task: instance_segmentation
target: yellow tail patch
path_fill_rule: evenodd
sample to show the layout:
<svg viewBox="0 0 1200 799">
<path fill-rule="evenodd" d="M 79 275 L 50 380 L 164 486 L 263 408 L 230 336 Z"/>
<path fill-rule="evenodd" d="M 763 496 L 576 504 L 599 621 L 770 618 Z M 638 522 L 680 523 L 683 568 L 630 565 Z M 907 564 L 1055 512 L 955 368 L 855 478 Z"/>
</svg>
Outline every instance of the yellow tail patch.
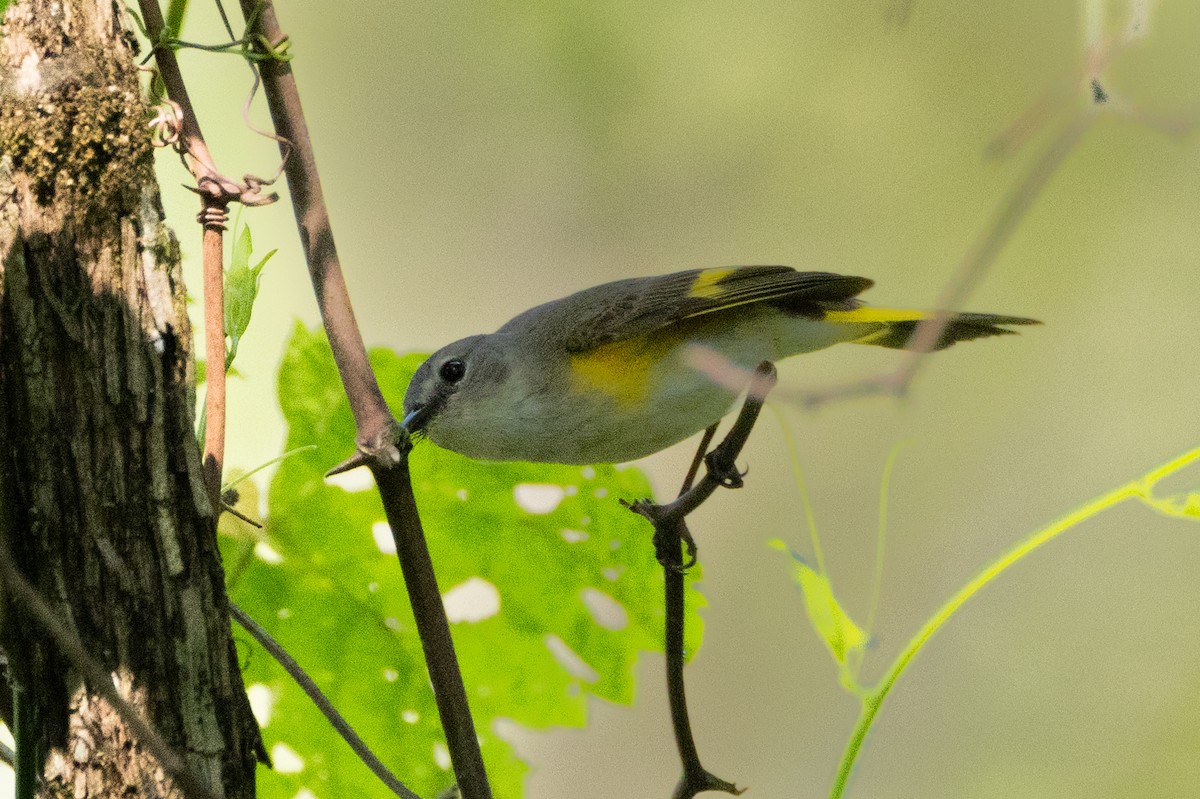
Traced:
<svg viewBox="0 0 1200 799">
<path fill-rule="evenodd" d="M 881 323 L 915 321 L 919 321 L 931 316 L 929 312 L 916 310 L 894 309 L 865 306 L 860 308 L 844 311 L 827 310 L 824 315 L 824 321 L 836 323 L 854 324 L 859 323 Z"/>
</svg>

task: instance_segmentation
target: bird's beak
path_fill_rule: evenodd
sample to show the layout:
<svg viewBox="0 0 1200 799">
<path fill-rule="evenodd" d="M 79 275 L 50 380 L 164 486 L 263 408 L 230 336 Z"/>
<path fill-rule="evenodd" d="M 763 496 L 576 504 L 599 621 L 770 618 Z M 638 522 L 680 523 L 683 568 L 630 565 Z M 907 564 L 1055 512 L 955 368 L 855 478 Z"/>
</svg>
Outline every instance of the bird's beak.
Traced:
<svg viewBox="0 0 1200 799">
<path fill-rule="evenodd" d="M 401 426 L 409 436 L 421 431 L 433 415 L 436 409 L 436 403 L 430 402 L 423 405 L 417 406 L 405 416 L 401 423 Z"/>
</svg>

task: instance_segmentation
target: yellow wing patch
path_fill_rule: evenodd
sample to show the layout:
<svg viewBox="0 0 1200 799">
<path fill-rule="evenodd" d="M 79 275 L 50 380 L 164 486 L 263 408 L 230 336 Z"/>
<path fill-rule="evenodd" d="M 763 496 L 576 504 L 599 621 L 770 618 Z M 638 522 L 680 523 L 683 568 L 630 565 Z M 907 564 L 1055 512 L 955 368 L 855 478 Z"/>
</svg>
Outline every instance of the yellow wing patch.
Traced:
<svg viewBox="0 0 1200 799">
<path fill-rule="evenodd" d="M 843 311 L 830 310 L 825 312 L 823 319 L 828 322 L 849 324 L 866 323 L 883 323 L 909 321 L 919 321 L 931 315 L 928 311 L 893 309 L 865 306 L 859 308 Z"/>
<path fill-rule="evenodd" d="M 717 284 L 723 279 L 734 272 L 735 268 L 713 268 L 703 270 L 698 274 L 689 291 L 689 296 L 695 298 L 709 299 L 718 297 L 722 294 L 722 290 Z"/>
</svg>

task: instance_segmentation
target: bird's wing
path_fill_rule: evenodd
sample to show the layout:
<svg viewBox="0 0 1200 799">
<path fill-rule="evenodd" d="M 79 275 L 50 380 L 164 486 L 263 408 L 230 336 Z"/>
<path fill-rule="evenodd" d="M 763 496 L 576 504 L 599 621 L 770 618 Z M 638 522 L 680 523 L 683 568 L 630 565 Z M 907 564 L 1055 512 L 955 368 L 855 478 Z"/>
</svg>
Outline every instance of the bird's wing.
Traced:
<svg viewBox="0 0 1200 799">
<path fill-rule="evenodd" d="M 869 279 L 821 272 L 799 272 L 787 266 L 743 266 L 688 271 L 655 277 L 628 279 L 588 289 L 530 312 L 548 313 L 566 322 L 567 334 L 558 331 L 568 352 L 584 352 L 609 343 L 648 334 L 682 320 L 750 303 L 771 302 L 799 315 L 821 318 L 827 307 L 846 309 L 853 307 L 853 297 L 873 284 Z"/>
</svg>

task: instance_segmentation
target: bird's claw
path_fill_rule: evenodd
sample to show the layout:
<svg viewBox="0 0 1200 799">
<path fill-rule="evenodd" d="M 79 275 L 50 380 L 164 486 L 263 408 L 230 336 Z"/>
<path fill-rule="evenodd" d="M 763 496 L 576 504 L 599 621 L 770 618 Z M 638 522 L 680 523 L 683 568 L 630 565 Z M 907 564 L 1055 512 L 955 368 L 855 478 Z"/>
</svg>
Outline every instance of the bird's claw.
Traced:
<svg viewBox="0 0 1200 799">
<path fill-rule="evenodd" d="M 719 448 L 705 455 L 705 460 L 709 473 L 722 487 L 734 489 L 743 487 L 744 483 L 743 478 L 747 475 L 749 470 L 739 471 L 734 463 L 725 457 Z"/>
</svg>

